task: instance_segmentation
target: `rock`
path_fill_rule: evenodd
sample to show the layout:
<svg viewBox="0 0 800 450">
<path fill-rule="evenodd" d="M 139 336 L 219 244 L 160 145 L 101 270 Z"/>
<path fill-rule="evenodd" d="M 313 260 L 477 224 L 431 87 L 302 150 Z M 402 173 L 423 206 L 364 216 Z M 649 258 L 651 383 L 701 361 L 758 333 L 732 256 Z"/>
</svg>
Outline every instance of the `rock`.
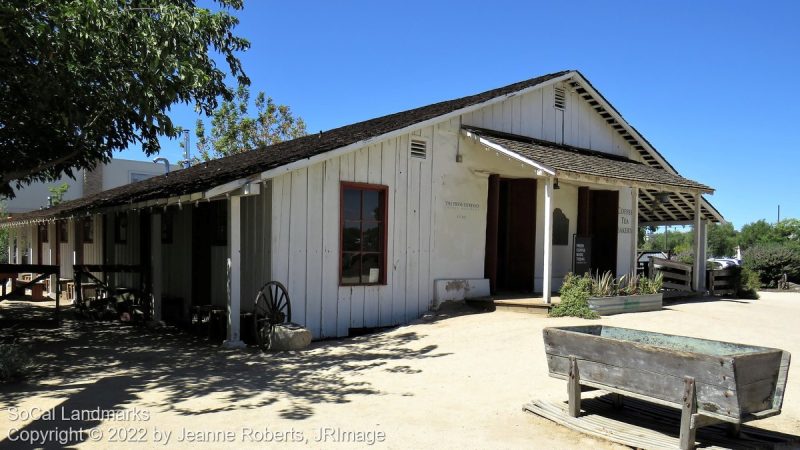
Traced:
<svg viewBox="0 0 800 450">
<path fill-rule="evenodd" d="M 269 350 L 280 351 L 300 350 L 306 348 L 311 342 L 312 338 L 311 331 L 297 324 L 291 323 L 276 325 L 270 333 L 270 341 Z"/>
</svg>

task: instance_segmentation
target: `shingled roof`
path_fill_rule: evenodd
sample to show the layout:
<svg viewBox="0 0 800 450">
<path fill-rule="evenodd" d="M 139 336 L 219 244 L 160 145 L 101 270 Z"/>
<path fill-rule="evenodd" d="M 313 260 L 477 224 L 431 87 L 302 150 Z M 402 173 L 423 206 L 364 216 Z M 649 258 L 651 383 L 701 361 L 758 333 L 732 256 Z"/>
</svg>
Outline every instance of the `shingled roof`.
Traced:
<svg viewBox="0 0 800 450">
<path fill-rule="evenodd" d="M 388 115 L 287 141 L 244 153 L 226 157 L 199 164 L 161 176 L 122 186 L 78 199 L 65 202 L 53 207 L 16 215 L 5 223 L 43 220 L 79 214 L 115 206 L 202 192 L 225 183 L 305 159 L 414 125 L 456 111 L 529 88 L 573 72 L 563 71 L 541 76 L 477 94 Z"/>
<path fill-rule="evenodd" d="M 572 146 L 557 144 L 547 141 L 474 127 L 464 127 L 465 130 L 475 135 L 531 161 L 556 170 L 556 177 L 561 172 L 573 173 L 618 179 L 619 180 L 658 184 L 707 192 L 713 192 L 712 188 L 700 183 L 642 163 L 628 158 Z"/>
</svg>

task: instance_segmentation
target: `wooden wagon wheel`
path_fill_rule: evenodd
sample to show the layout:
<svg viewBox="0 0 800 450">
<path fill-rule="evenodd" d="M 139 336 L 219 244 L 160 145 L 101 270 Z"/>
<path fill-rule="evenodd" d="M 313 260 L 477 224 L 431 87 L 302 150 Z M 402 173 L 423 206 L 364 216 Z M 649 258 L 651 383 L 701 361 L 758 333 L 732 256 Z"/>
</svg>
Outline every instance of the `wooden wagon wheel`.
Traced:
<svg viewBox="0 0 800 450">
<path fill-rule="evenodd" d="M 283 323 L 291 322 L 291 310 L 289 294 L 284 285 L 276 281 L 272 281 L 265 284 L 259 291 L 255 299 L 254 312 L 254 322 L 256 341 L 259 347 L 265 350 L 269 348 L 271 332 L 274 326 Z"/>
</svg>

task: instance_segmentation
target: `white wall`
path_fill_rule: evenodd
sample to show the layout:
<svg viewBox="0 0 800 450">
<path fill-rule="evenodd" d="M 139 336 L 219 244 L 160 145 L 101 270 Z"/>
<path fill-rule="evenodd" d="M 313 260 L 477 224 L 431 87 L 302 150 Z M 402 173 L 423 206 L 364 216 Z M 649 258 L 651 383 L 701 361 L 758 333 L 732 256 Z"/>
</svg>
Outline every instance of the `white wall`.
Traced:
<svg viewBox="0 0 800 450">
<path fill-rule="evenodd" d="M 554 89 L 556 85 L 549 85 L 525 94 L 516 96 L 469 114 L 462 115 L 464 124 L 556 142 L 633 158 L 638 154 L 618 133 L 611 128 L 587 102 L 565 84 L 561 83 L 557 86 L 565 88 L 567 95 L 566 109 L 562 111 L 554 107 Z"/>
<path fill-rule="evenodd" d="M 64 183 L 68 184 L 69 188 L 63 196 L 64 201 L 77 199 L 81 197 L 83 193 L 83 171 L 78 171 L 74 180 L 67 176 L 63 176 L 55 182 L 36 182 L 26 186 L 21 189 L 13 188 L 15 195 L 13 199 L 0 199 L 6 202 L 6 211 L 12 214 L 17 214 L 39 209 L 48 206 L 47 197 L 52 195 L 48 190 L 48 188 L 59 186 Z"/>
<path fill-rule="evenodd" d="M 578 198 L 578 186 L 559 181 L 560 189 L 553 190 L 553 197 L 552 206 L 553 210 L 560 209 L 569 220 L 569 236 L 567 245 L 552 245 L 552 268 L 551 285 L 553 291 L 558 291 L 566 274 L 572 271 L 572 261 L 574 237 L 577 232 Z M 544 261 L 544 195 L 545 183 L 542 181 L 537 184 L 536 244 L 534 287 L 535 292 L 542 292 L 543 286 L 542 272 Z"/>
<path fill-rule="evenodd" d="M 273 210 L 271 226 L 272 279 L 283 282 L 288 288 L 292 302 L 292 319 L 311 329 L 316 338 L 346 335 L 349 328 L 385 326 L 409 321 L 428 309 L 433 287 L 431 272 L 432 221 L 431 180 L 434 148 L 430 151 L 427 159 L 410 158 L 408 154 L 409 136 L 405 135 L 272 179 L 272 200 Z M 339 286 L 339 229 L 340 186 L 342 181 L 361 182 L 388 186 L 387 263 L 386 286 Z M 420 135 L 432 140 L 434 130 L 428 126 Z"/>
<path fill-rule="evenodd" d="M 65 175 L 53 182 L 36 182 L 19 189 L 14 188 L 15 198 L 5 200 L 8 213 L 17 214 L 34 210 L 48 206 L 47 197 L 52 195 L 47 188 L 59 186 L 63 183 L 67 183 L 69 188 L 63 197 L 64 201 L 72 200 L 83 197 L 83 188 L 84 170 L 75 171 L 75 180 Z M 122 159 L 113 159 L 110 163 L 103 166 L 103 190 L 109 189 L 131 183 L 131 173 L 155 175 L 163 175 L 165 171 L 163 163 L 155 164 L 149 161 L 138 161 Z M 178 170 L 180 165 L 171 165 L 171 170 Z"/>
<path fill-rule="evenodd" d="M 146 174 L 152 176 L 164 175 L 165 169 L 163 163 L 154 163 L 150 161 L 140 161 L 120 159 L 113 159 L 111 162 L 103 167 L 103 189 L 105 190 L 131 183 L 131 178 L 132 174 Z M 178 170 L 181 166 L 172 164 L 171 171 Z"/>
</svg>

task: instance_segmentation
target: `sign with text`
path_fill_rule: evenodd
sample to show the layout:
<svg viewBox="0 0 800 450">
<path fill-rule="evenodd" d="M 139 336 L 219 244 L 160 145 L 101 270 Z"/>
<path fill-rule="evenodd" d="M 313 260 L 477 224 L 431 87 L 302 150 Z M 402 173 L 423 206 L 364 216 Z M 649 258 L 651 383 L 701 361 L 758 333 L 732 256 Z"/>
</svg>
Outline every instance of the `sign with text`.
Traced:
<svg viewBox="0 0 800 450">
<path fill-rule="evenodd" d="M 619 208 L 619 215 L 618 213 L 619 221 L 619 225 L 618 232 L 621 234 L 630 234 L 633 232 L 632 227 L 632 217 L 633 213 L 632 209 L 628 208 Z"/>
<path fill-rule="evenodd" d="M 588 237 L 574 236 L 574 243 L 573 273 L 580 275 L 591 271 L 591 258 L 592 238 Z"/>
</svg>

